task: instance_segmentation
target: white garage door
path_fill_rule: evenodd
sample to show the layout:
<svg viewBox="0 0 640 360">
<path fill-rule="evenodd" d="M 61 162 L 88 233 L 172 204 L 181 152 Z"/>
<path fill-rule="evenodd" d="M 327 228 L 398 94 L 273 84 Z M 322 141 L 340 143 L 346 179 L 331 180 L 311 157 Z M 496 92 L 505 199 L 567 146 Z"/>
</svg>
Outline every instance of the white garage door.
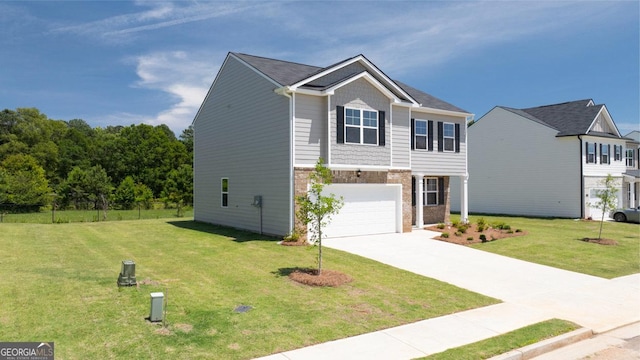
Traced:
<svg viewBox="0 0 640 360">
<path fill-rule="evenodd" d="M 337 215 L 333 216 L 331 221 L 323 230 L 323 237 L 338 237 L 398 232 L 402 232 L 402 205 L 401 196 L 402 192 L 400 184 L 333 184 L 325 187 L 324 194 L 332 193 L 344 197 L 344 205 Z"/>
<path fill-rule="evenodd" d="M 587 211 L 586 218 L 590 217 L 594 220 L 602 220 L 602 208 L 599 207 L 599 199 L 597 196 L 597 191 L 605 189 L 600 189 L 590 188 L 589 195 L 590 201 L 588 202 L 586 211 Z M 622 200 L 620 192 L 618 192 L 617 197 L 618 197 L 617 204 L 616 208 L 621 206 Z M 612 209 L 608 209 L 604 217 L 605 220 L 610 219 L 609 212 Z"/>
</svg>

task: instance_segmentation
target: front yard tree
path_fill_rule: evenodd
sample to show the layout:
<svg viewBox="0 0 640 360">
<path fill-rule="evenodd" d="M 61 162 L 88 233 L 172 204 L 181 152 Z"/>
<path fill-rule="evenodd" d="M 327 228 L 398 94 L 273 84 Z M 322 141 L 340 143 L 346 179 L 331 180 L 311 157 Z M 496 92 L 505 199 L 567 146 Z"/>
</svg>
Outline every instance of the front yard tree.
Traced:
<svg viewBox="0 0 640 360">
<path fill-rule="evenodd" d="M 322 270 L 322 230 L 330 221 L 332 215 L 337 214 L 344 204 L 342 196 L 339 198 L 332 194 L 327 195 L 323 194 L 324 187 L 332 183 L 332 175 L 330 169 L 325 166 L 323 158 L 319 158 L 315 166 L 314 170 L 310 175 L 310 188 L 307 193 L 296 197 L 296 201 L 299 206 L 297 214 L 299 219 L 306 227 L 311 224 L 310 234 L 311 238 L 307 239 L 318 246 L 318 270 L 317 275 L 320 275 Z"/>
<path fill-rule="evenodd" d="M 183 164 L 177 169 L 170 171 L 165 182 L 163 192 L 162 190 L 162 195 L 167 201 L 175 202 L 177 206 L 178 216 L 182 216 L 182 205 L 191 204 L 193 200 L 193 170 L 191 166 L 187 164 Z"/>
<path fill-rule="evenodd" d="M 612 175 L 608 174 L 606 178 L 600 181 L 600 185 L 604 186 L 604 189 L 596 190 L 596 196 L 599 200 L 595 205 L 602 210 L 602 215 L 598 239 L 601 239 L 602 227 L 603 227 L 604 217 L 607 211 L 613 209 L 617 206 L 618 196 L 617 198 L 618 189 L 616 186 L 616 182 Z"/>
</svg>

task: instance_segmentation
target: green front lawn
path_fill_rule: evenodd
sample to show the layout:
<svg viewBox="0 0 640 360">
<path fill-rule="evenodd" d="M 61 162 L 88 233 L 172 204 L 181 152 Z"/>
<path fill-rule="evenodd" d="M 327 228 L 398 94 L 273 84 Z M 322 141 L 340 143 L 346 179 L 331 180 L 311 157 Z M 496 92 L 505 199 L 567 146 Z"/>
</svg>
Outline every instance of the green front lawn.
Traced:
<svg viewBox="0 0 640 360">
<path fill-rule="evenodd" d="M 581 241 L 584 237 L 594 238 L 598 237 L 600 222 L 565 219 L 552 219 L 487 216 L 470 216 L 470 222 L 474 223 L 481 217 L 490 223 L 501 221 L 509 225 L 514 230 L 519 228 L 527 232 L 527 235 L 504 239 L 482 244 L 471 245 L 474 248 L 532 262 L 605 278 L 613 278 L 640 272 L 640 224 L 607 222 L 603 224 L 602 238 L 611 239 L 618 241 L 617 246 L 603 245 Z"/>
<path fill-rule="evenodd" d="M 548 339 L 580 328 L 575 324 L 567 321 L 556 319 L 552 319 L 515 330 L 495 337 L 435 354 L 422 358 L 424 360 L 479 360 L 486 359 Z"/>
<path fill-rule="evenodd" d="M 330 249 L 324 249 L 324 268 L 344 272 L 353 277 L 355 281 L 338 288 L 312 288 L 292 282 L 285 276 L 293 267 L 315 267 L 316 248 L 278 246 L 274 239 L 254 234 L 177 219 L 60 224 L 0 224 L 0 341 L 55 341 L 56 358 L 65 359 L 147 358 L 204 359 L 248 359 L 496 303 L 496 300 L 363 258 Z M 168 302 L 167 317 L 168 331 L 163 331 L 161 325 L 146 322 L 150 307 L 150 292 L 164 291 Z M 134 259 L 139 287 L 118 288 L 116 284 L 122 260 Z M 233 312 L 238 305 L 247 305 L 253 308 L 245 313 Z"/>
</svg>

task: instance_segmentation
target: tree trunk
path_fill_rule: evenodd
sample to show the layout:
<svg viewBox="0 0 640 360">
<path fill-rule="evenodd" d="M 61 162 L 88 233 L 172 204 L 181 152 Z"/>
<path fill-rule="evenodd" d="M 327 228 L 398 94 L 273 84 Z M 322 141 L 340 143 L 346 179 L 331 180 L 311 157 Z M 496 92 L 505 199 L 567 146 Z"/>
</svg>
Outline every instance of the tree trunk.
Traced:
<svg viewBox="0 0 640 360">
<path fill-rule="evenodd" d="M 601 238 L 602 229 L 604 220 L 604 216 L 606 209 L 606 207 L 603 208 L 603 209 L 601 221 L 599 232 L 598 240 L 602 239 Z"/>
<path fill-rule="evenodd" d="M 320 276 L 321 275 L 322 267 L 322 234 L 320 222 L 318 224 L 318 242 L 319 246 L 318 263 L 318 274 L 316 275 Z"/>
</svg>

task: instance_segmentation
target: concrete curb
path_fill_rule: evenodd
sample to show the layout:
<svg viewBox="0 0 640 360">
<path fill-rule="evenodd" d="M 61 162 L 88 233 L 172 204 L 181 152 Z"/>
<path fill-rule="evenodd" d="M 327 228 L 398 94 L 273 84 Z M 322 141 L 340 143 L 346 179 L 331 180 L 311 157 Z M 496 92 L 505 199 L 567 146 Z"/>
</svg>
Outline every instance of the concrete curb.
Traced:
<svg viewBox="0 0 640 360">
<path fill-rule="evenodd" d="M 565 334 L 561 335 L 530 345 L 490 358 L 489 360 L 526 360 L 574 343 L 593 337 L 593 332 L 591 329 L 581 328 Z"/>
</svg>

